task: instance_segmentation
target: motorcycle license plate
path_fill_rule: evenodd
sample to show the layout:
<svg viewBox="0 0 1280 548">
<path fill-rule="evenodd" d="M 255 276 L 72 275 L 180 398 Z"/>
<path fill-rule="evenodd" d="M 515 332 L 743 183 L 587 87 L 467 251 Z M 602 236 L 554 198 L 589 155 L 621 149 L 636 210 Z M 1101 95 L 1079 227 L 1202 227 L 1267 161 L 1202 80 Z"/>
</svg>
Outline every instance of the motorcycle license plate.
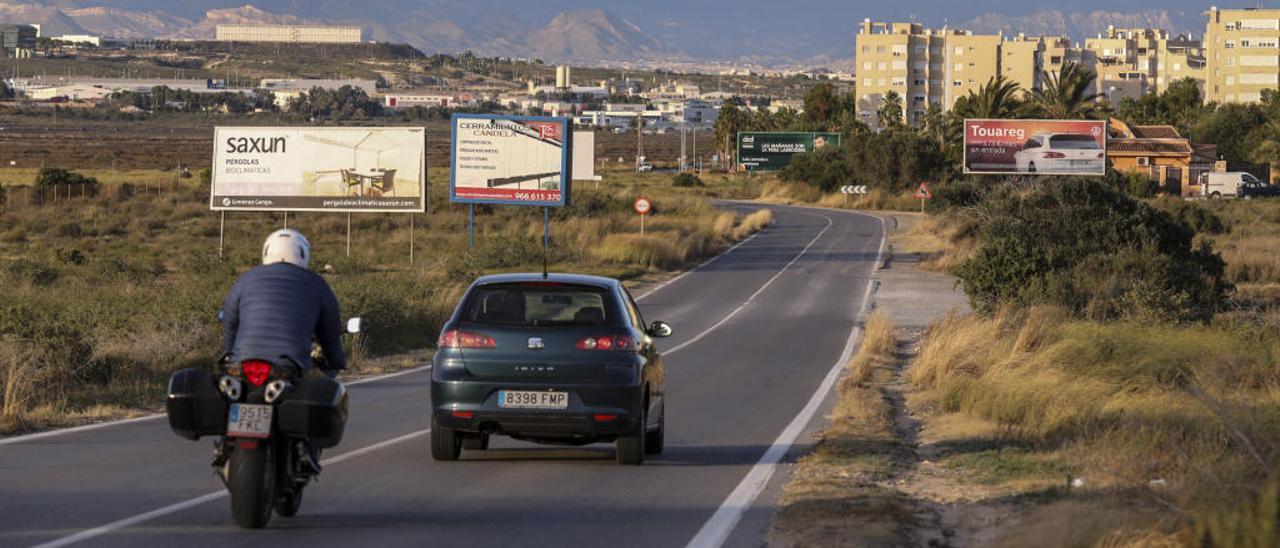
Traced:
<svg viewBox="0 0 1280 548">
<path fill-rule="evenodd" d="M 228 420 L 227 435 L 234 437 L 265 438 L 270 437 L 273 414 L 273 407 L 269 405 L 243 404 L 236 403 L 231 405 Z"/>
</svg>

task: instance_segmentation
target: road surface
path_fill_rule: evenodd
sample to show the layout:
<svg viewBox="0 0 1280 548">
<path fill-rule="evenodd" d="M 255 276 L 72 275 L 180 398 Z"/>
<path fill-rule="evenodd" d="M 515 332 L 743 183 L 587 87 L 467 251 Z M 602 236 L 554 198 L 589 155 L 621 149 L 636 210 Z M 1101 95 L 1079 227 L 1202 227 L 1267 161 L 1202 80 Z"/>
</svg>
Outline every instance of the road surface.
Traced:
<svg viewBox="0 0 1280 548">
<path fill-rule="evenodd" d="M 161 417 L 42 436 L 0 440 L 0 546 L 69 545 L 102 546 L 401 546 L 760 546 L 786 468 L 775 464 L 810 441 L 803 433 L 820 423 L 822 405 L 845 357 L 852 351 L 884 245 L 885 225 L 879 218 L 848 212 L 772 206 L 776 224 L 730 251 L 639 298 L 645 320 L 668 320 L 677 334 L 661 342 L 668 363 L 667 452 L 637 468 L 614 464 L 612 444 L 556 449 L 496 437 L 490 452 L 465 452 L 461 462 L 437 463 L 429 458 L 429 370 L 422 369 L 350 386 L 351 416 L 343 444 L 328 453 L 320 483 L 309 486 L 298 518 L 274 518 L 266 531 L 242 531 L 232 523 L 224 490 L 209 466 L 211 441 L 191 442 L 174 437 Z"/>
</svg>

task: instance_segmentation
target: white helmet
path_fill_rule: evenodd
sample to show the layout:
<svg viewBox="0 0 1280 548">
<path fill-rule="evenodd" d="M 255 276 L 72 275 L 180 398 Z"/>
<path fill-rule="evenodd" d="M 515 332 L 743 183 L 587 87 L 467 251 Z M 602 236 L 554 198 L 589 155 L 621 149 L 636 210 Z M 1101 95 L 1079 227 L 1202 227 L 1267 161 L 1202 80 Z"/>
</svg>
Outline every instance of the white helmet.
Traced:
<svg viewBox="0 0 1280 548">
<path fill-rule="evenodd" d="M 291 229 L 280 229 L 269 235 L 264 243 L 262 261 L 264 265 L 285 262 L 303 268 L 308 268 L 311 253 L 309 241 L 298 231 Z"/>
</svg>

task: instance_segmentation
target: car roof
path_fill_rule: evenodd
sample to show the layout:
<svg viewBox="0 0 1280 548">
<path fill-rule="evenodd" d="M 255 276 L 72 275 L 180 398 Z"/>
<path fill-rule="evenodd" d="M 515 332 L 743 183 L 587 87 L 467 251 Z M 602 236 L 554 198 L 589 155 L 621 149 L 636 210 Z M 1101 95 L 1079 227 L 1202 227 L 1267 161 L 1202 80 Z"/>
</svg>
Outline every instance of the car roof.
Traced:
<svg viewBox="0 0 1280 548">
<path fill-rule="evenodd" d="M 618 280 L 611 278 L 579 274 L 561 273 L 550 273 L 544 278 L 543 273 L 511 273 L 482 276 L 474 282 L 474 286 L 494 284 L 530 282 L 547 282 L 586 285 L 608 288 L 616 287 L 621 284 Z"/>
</svg>

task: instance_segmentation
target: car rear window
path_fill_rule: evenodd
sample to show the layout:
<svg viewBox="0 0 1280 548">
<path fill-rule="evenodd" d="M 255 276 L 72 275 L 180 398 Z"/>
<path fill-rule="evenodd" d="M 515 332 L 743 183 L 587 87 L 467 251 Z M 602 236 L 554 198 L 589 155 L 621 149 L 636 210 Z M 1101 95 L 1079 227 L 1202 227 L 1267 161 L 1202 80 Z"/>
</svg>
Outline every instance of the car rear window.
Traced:
<svg viewBox="0 0 1280 548">
<path fill-rule="evenodd" d="M 1050 138 L 1051 148 L 1062 149 L 1081 149 L 1092 150 L 1101 148 L 1093 137 L 1086 135 L 1055 135 Z"/>
<path fill-rule="evenodd" d="M 569 284 L 529 283 L 493 285 L 478 287 L 469 296 L 463 312 L 463 321 L 480 324 L 512 326 L 528 326 L 603 325 L 608 323 L 611 306 L 607 306 L 608 294 L 604 288 Z"/>
</svg>

